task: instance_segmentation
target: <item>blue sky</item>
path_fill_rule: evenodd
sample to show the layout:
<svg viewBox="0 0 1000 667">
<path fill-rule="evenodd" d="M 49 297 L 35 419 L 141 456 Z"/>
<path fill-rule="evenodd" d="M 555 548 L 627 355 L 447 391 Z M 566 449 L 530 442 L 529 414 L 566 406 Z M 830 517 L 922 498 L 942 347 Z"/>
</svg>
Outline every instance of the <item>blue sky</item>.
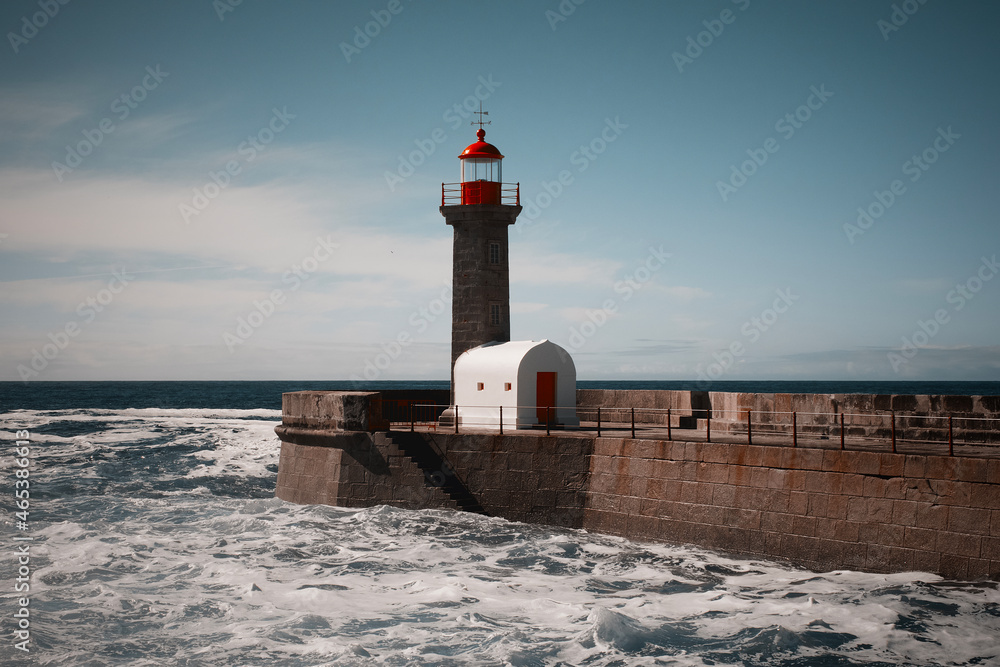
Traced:
<svg viewBox="0 0 1000 667">
<path fill-rule="evenodd" d="M 11 0 L 0 8 L 0 301 L 0 379 L 446 379 L 449 359 L 451 230 L 438 212 L 441 182 L 458 181 L 460 151 L 475 138 L 469 112 L 482 100 L 491 120 L 486 137 L 504 153 L 504 180 L 520 183 L 524 209 L 510 236 L 513 339 L 549 339 L 573 351 L 580 379 L 1000 379 L 1000 287 L 995 196 L 1000 8 L 994 3 L 944 0 L 801 2 L 755 0 L 687 2 L 429 2 L 105 1 Z"/>
</svg>

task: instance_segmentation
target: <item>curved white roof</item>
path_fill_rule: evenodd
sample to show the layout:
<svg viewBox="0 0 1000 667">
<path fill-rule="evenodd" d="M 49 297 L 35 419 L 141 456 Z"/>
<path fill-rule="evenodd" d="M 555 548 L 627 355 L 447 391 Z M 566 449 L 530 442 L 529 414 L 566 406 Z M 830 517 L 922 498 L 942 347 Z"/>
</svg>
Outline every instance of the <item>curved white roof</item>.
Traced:
<svg viewBox="0 0 1000 667">
<path fill-rule="evenodd" d="M 481 371 L 504 370 L 519 366 L 522 361 L 528 356 L 545 358 L 557 357 L 565 365 L 574 366 L 571 356 L 563 348 L 547 339 L 537 341 L 514 341 L 499 343 L 494 342 L 485 344 L 466 351 L 457 359 L 455 365 L 456 373 L 460 370 L 460 366 L 471 365 Z"/>
</svg>

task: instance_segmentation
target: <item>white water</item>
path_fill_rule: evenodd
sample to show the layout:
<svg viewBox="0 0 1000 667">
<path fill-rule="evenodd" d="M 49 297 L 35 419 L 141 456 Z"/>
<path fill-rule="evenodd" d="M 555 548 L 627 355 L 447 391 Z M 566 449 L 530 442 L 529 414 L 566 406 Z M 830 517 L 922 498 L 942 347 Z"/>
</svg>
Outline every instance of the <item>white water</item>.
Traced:
<svg viewBox="0 0 1000 667">
<path fill-rule="evenodd" d="M 45 665 L 708 665 L 927 665 L 1000 664 L 1000 596 L 994 583 L 950 584 L 928 574 L 875 575 L 853 572 L 814 573 L 771 562 L 742 560 L 688 547 L 644 544 L 577 531 L 559 530 L 446 511 L 408 511 L 382 507 L 359 510 L 287 504 L 272 498 L 278 451 L 274 411 L 178 410 L 78 410 L 54 412 L 20 411 L 3 415 L 4 441 L 13 446 L 13 430 L 29 428 L 33 440 L 32 535 L 32 661 Z M 7 584 L 2 602 L 8 638 L 14 601 Z M 4 639 L 0 659 L 18 658 L 11 639 Z M 2 458 L 4 479 L 13 479 L 11 456 Z M 12 509 L 5 518 L 8 535 L 14 534 Z"/>
</svg>

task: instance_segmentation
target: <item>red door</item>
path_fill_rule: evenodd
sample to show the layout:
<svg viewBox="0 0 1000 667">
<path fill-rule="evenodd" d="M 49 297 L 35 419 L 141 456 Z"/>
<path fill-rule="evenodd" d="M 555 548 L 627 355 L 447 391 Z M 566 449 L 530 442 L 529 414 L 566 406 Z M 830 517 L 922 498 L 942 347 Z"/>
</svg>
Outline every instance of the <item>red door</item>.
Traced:
<svg viewBox="0 0 1000 667">
<path fill-rule="evenodd" d="M 545 424 L 550 418 L 553 422 L 555 418 L 555 410 L 548 411 L 547 408 L 556 408 L 556 372 L 537 372 L 536 397 L 537 420 L 539 424 Z"/>
</svg>

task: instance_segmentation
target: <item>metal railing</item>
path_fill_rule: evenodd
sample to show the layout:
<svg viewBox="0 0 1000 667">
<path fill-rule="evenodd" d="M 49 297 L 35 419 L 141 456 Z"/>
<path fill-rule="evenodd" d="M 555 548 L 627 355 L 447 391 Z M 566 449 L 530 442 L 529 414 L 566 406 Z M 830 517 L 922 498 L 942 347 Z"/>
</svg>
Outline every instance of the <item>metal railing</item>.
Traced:
<svg viewBox="0 0 1000 667">
<path fill-rule="evenodd" d="M 953 415 L 917 415 L 892 411 L 864 413 L 737 410 L 725 411 L 711 408 L 665 409 L 626 407 L 451 406 L 408 401 L 383 401 L 382 416 L 391 429 L 438 430 L 460 433 L 462 429 L 506 432 L 518 430 L 565 430 L 602 437 L 639 437 L 648 439 L 738 443 L 781 446 L 876 450 L 903 453 L 945 452 L 949 455 L 1000 455 L 1000 418 Z M 452 411 L 444 423 L 440 419 L 447 409 Z M 564 419 L 567 414 L 573 414 L 575 419 Z"/>
<path fill-rule="evenodd" d="M 441 206 L 463 205 L 463 192 L 462 183 L 442 183 L 442 191 Z M 499 204 L 503 205 L 520 206 L 519 191 L 519 182 L 517 183 L 500 183 L 499 193 Z"/>
</svg>

